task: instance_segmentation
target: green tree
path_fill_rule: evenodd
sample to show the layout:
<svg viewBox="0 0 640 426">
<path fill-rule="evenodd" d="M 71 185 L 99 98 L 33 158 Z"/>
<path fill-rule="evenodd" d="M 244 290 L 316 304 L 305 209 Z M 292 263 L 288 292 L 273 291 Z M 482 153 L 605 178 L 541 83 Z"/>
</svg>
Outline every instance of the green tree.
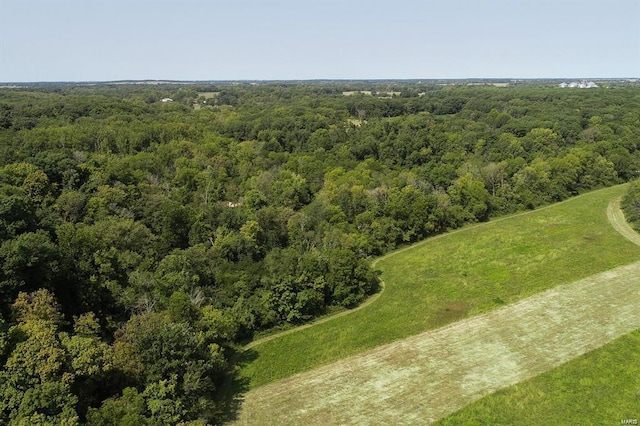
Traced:
<svg viewBox="0 0 640 426">
<path fill-rule="evenodd" d="M 13 240 L 6 241 L 0 247 L 0 293 L 5 303 L 7 303 L 15 298 L 20 290 L 30 291 L 41 287 L 53 289 L 59 285 L 61 270 L 61 258 L 58 248 L 51 240 L 46 232 L 39 230 L 35 232 L 22 233 Z"/>
<path fill-rule="evenodd" d="M 99 409 L 93 408 L 89 409 L 87 417 L 87 424 L 91 426 L 145 426 L 151 424 L 151 420 L 147 416 L 146 404 L 144 399 L 135 388 L 128 387 L 124 389 L 120 398 L 110 398 L 104 401 Z"/>
<path fill-rule="evenodd" d="M 173 322 L 168 315 L 156 313 L 133 317 L 117 334 L 116 344 L 125 345 L 133 350 L 133 354 L 140 366 L 140 383 L 145 389 L 143 396 L 152 415 L 161 420 L 171 418 L 171 423 L 177 423 L 176 418 L 182 421 L 199 419 L 212 420 L 215 416 L 215 404 L 213 400 L 216 388 L 215 382 L 221 378 L 227 363 L 218 346 L 200 339 L 190 325 L 185 322 Z M 116 362 L 116 368 L 127 370 L 131 367 Z"/>
<path fill-rule="evenodd" d="M 483 183 L 478 180 L 470 173 L 466 173 L 457 180 L 448 190 L 450 196 L 453 203 L 462 207 L 466 213 L 466 220 L 473 221 L 483 221 L 488 219 L 490 213 L 489 202 L 490 197 Z"/>
<path fill-rule="evenodd" d="M 70 391 L 74 376 L 67 363 L 67 354 L 58 334 L 58 328 L 62 320 L 58 306 L 53 297 L 47 290 L 39 290 L 31 294 L 21 293 L 13 306 L 18 324 L 11 329 L 10 334 L 13 342 L 11 352 L 0 374 L 0 392 L 3 396 L 0 406 L 0 418 L 6 422 L 18 424 L 77 424 L 79 419 L 75 409 L 78 398 Z"/>
<path fill-rule="evenodd" d="M 29 199 L 18 189 L 14 187 L 0 186 L 0 243 L 16 237 L 22 233 L 36 230 L 36 225 L 38 221 L 36 214 L 36 205 Z"/>
</svg>

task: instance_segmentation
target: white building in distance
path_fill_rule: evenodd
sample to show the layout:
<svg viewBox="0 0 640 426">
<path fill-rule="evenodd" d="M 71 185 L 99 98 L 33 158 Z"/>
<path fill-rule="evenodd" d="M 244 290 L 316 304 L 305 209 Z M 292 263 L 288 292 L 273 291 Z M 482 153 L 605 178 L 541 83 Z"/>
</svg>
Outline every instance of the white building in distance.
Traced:
<svg viewBox="0 0 640 426">
<path fill-rule="evenodd" d="M 566 82 L 564 82 L 559 84 L 560 89 L 561 88 L 595 88 L 599 87 L 597 84 L 592 81 L 583 80 L 579 82 L 564 83 Z"/>
</svg>

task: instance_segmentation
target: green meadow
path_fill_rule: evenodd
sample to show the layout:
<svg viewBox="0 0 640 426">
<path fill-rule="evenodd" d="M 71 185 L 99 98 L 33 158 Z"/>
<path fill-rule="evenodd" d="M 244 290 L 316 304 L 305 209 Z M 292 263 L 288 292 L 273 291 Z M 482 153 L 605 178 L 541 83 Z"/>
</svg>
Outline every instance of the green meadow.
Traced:
<svg viewBox="0 0 640 426">
<path fill-rule="evenodd" d="M 374 261 L 375 268 L 380 271 L 386 289 L 374 303 L 350 314 L 264 342 L 247 350 L 241 361 L 240 378 L 255 387 L 415 334 L 522 299 L 560 284 L 574 281 L 640 259 L 640 248 L 627 240 L 615 231 L 607 220 L 606 209 L 609 201 L 624 194 L 625 186 L 617 186 L 582 195 L 551 206 L 470 226 L 432 238 L 394 252 Z"/>
<path fill-rule="evenodd" d="M 472 425 L 476 424 L 497 425 L 593 425 L 620 424 L 624 420 L 640 420 L 640 329 L 548 372 L 536 377 L 495 393 L 468 405 L 459 411 L 439 421 L 437 425 Z"/>
</svg>

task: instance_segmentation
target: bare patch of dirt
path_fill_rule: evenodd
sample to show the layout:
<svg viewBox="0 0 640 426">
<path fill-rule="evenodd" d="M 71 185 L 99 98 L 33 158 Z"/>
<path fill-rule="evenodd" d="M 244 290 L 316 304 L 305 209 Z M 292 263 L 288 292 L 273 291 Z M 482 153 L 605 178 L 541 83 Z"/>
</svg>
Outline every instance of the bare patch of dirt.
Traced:
<svg viewBox="0 0 640 426">
<path fill-rule="evenodd" d="M 238 422 L 245 425 L 265 425 L 302 424 L 307 426 L 341 424 L 428 424 L 486 395 L 542 373 L 640 327 L 640 316 L 636 313 L 640 302 L 640 261 L 544 292 L 516 303 L 347 358 L 332 364 L 255 389 L 246 394 Z M 640 237 L 633 231 L 625 228 L 626 221 L 614 202 L 607 211 L 610 222 L 626 237 L 640 245 Z M 452 302 L 447 312 L 462 313 L 465 307 Z"/>
<path fill-rule="evenodd" d="M 434 320 L 436 324 L 441 325 L 447 324 L 462 318 L 465 317 L 468 311 L 468 307 L 463 303 L 459 301 L 454 301 L 447 304 L 445 308 L 436 312 L 435 315 Z"/>
</svg>

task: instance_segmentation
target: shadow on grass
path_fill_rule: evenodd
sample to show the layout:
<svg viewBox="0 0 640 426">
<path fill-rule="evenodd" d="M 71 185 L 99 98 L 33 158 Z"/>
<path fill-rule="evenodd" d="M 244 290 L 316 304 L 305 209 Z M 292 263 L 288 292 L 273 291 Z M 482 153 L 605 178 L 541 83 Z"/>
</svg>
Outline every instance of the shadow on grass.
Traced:
<svg viewBox="0 0 640 426">
<path fill-rule="evenodd" d="M 250 388 L 250 382 L 249 378 L 240 378 L 239 373 L 243 366 L 256 360 L 258 356 L 258 352 L 252 349 L 243 350 L 237 349 L 230 353 L 231 366 L 225 380 L 222 384 L 218 393 L 218 405 L 220 409 L 220 418 L 224 424 L 237 420 L 244 395 Z"/>
<path fill-rule="evenodd" d="M 311 318 L 309 322 L 301 324 L 288 324 L 273 328 L 264 332 L 263 337 L 256 339 L 255 335 L 250 339 L 241 342 L 242 346 L 234 348 L 229 350 L 230 367 L 219 389 L 217 399 L 221 421 L 225 424 L 237 420 L 245 394 L 250 388 L 250 377 L 240 377 L 239 372 L 247 365 L 257 360 L 259 356 L 259 352 L 251 348 L 246 348 L 247 344 L 258 342 L 270 337 L 274 337 L 318 324 L 351 313 L 359 308 L 366 307 L 372 300 L 372 296 L 379 296 L 384 288 L 384 284 L 379 277 L 382 271 L 374 270 L 375 278 L 371 284 L 371 288 L 364 300 L 352 307 L 333 307 L 335 312 L 330 312 L 331 306 L 322 316 Z"/>
</svg>

